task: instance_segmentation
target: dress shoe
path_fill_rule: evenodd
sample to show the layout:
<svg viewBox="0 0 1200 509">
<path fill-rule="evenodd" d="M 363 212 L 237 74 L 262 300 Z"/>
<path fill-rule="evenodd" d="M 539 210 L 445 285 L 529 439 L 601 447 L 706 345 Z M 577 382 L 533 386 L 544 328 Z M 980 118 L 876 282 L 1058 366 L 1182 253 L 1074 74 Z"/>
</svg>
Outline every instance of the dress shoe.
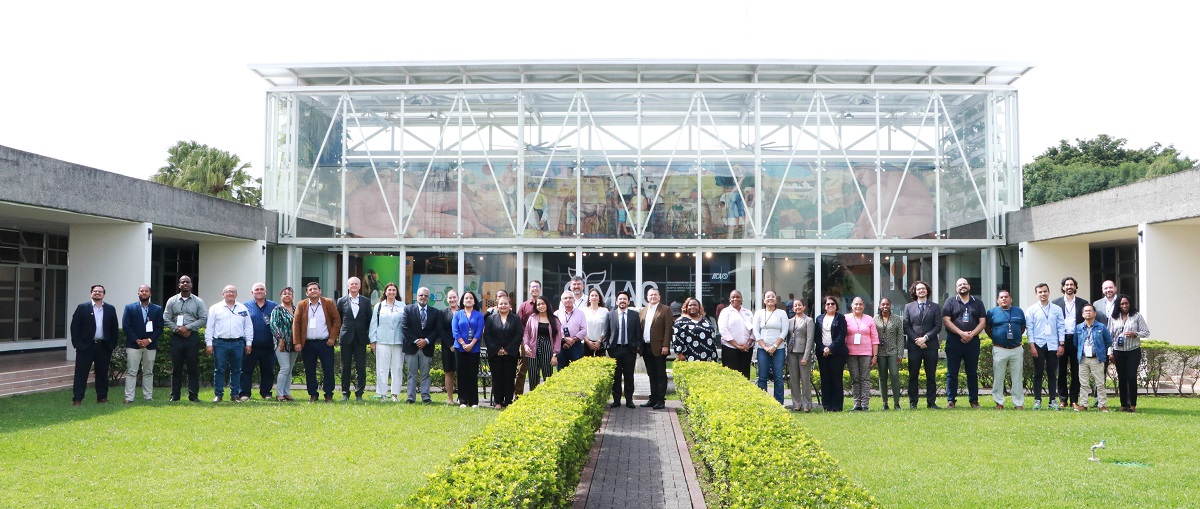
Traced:
<svg viewBox="0 0 1200 509">
<path fill-rule="evenodd" d="M 949 401 L 947 404 L 947 408 L 955 408 L 956 406 L 956 402 L 954 401 Z"/>
<path fill-rule="evenodd" d="M 971 403 L 970 406 L 973 409 L 979 409 L 980 407 L 981 406 L 977 403 Z"/>
<path fill-rule="evenodd" d="M 199 396 L 190 396 L 189 398 L 189 402 L 198 402 L 200 401 L 198 397 Z"/>
<path fill-rule="evenodd" d="M 411 404 L 415 403 L 415 399 L 411 398 L 407 398 L 409 399 L 406 399 L 406 403 Z"/>
<path fill-rule="evenodd" d="M 310 396 L 310 402 L 318 402 L 319 400 L 318 396 Z"/>
<path fill-rule="evenodd" d="M 658 402 L 654 405 L 653 405 L 652 409 L 659 410 L 665 409 L 665 405 L 664 402 Z"/>
<path fill-rule="evenodd" d="M 619 401 L 615 401 L 610 404 L 610 408 L 617 408 L 621 406 L 621 404 Z"/>
<path fill-rule="evenodd" d="M 652 407 L 657 403 L 653 400 L 649 400 L 639 406 L 643 407 Z"/>
<path fill-rule="evenodd" d="M 1004 405 L 1002 404 L 996 404 L 995 406 L 996 410 L 1004 410 Z"/>
<path fill-rule="evenodd" d="M 939 410 L 943 408 L 941 407 L 935 403 L 927 405 L 927 407 L 928 409 Z"/>
<path fill-rule="evenodd" d="M 1083 407 L 1077 404 L 1073 404 L 1072 406 L 1073 410 L 1077 412 L 1082 411 L 1087 409 Z"/>
<path fill-rule="evenodd" d="M 124 401 L 124 404 L 129 405 L 133 403 L 133 400 L 130 400 L 128 399 Z"/>
<path fill-rule="evenodd" d="M 422 403 L 427 404 L 431 404 L 433 403 L 432 399 L 422 399 Z"/>
<path fill-rule="evenodd" d="M 1136 406 L 1130 406 L 1128 412 L 1131 413 L 1135 413 L 1136 411 Z"/>
<path fill-rule="evenodd" d="M 339 402 L 346 402 L 350 400 L 350 397 L 347 393 L 340 398 Z"/>
<path fill-rule="evenodd" d="M 215 403 L 220 403 L 223 399 L 223 397 L 221 396 L 215 396 L 212 402 Z"/>
<path fill-rule="evenodd" d="M 180 398 L 177 396 L 171 396 L 168 401 L 172 402 L 176 402 L 180 401 Z"/>
<path fill-rule="evenodd" d="M 1109 412 L 1109 411 L 1106 406 L 1100 406 L 1099 408 L 1100 412 L 1105 413 Z"/>
<path fill-rule="evenodd" d="M 1126 412 L 1128 411 L 1128 407 L 1124 406 L 1121 406 L 1120 409 L 1121 412 Z"/>
<path fill-rule="evenodd" d="M 886 403 L 884 403 L 882 409 L 885 411 L 889 410 L 889 405 Z"/>
<path fill-rule="evenodd" d="M 851 411 L 860 411 L 860 407 L 857 405 L 856 405 L 852 407 Z"/>
<path fill-rule="evenodd" d="M 242 396 L 236 401 L 241 402 L 246 402 L 250 400 L 250 397 L 248 396 Z"/>
<path fill-rule="evenodd" d="M 72 406 L 81 406 L 82 404 L 82 402 L 78 400 L 73 400 L 72 402 Z"/>
<path fill-rule="evenodd" d="M 109 402 L 107 398 L 102 398 L 97 400 L 97 403 L 105 404 Z"/>
<path fill-rule="evenodd" d="M 1014 409 L 1017 410 L 1024 410 L 1024 407 L 1022 406 L 1015 406 Z"/>
<path fill-rule="evenodd" d="M 275 398 L 277 402 L 285 402 L 286 400 L 283 396 L 279 396 Z"/>
<path fill-rule="evenodd" d="M 362 401 L 363 399 L 363 398 L 362 394 L 356 394 L 355 396 L 355 400 L 358 401 Z"/>
<path fill-rule="evenodd" d="M 911 410 L 915 410 L 918 408 L 916 403 L 910 403 L 909 408 Z"/>
<path fill-rule="evenodd" d="M 328 403 L 334 402 L 333 401 L 332 395 L 327 395 L 325 396 L 324 397 L 324 401 Z"/>
<path fill-rule="evenodd" d="M 627 402 L 626 405 L 627 408 L 635 409 L 638 407 L 631 401 L 629 402 Z"/>
</svg>

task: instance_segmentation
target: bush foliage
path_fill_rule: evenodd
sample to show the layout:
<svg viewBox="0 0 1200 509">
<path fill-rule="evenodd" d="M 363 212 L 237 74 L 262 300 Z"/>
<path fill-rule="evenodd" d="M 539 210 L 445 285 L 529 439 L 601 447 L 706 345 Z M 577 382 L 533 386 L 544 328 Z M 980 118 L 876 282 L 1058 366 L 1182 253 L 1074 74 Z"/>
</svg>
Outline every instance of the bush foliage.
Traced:
<svg viewBox="0 0 1200 509">
<path fill-rule="evenodd" d="M 566 369 L 555 374 L 509 407 L 486 429 L 463 448 L 401 507 L 412 508 L 448 507 L 463 508 L 561 508 L 569 506 L 600 422 L 611 387 L 614 361 L 607 358 L 588 357 L 574 362 Z"/>
<path fill-rule="evenodd" d="M 738 373 L 714 363 L 689 362 L 675 364 L 675 382 L 687 415 L 687 426 L 695 442 L 694 451 L 711 476 L 711 494 L 720 507 L 741 508 L 784 507 L 810 507 L 833 508 L 878 507 L 876 501 L 866 490 L 850 481 L 834 460 L 784 408 Z"/>
</svg>

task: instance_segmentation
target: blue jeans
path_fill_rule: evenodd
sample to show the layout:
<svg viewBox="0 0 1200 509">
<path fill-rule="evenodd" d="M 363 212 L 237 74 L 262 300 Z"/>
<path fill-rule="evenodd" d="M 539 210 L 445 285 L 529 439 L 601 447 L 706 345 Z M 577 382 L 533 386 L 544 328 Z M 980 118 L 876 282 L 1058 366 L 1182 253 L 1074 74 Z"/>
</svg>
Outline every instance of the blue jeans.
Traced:
<svg viewBox="0 0 1200 509">
<path fill-rule="evenodd" d="M 228 373 L 231 397 L 237 398 L 241 392 L 241 376 L 245 345 L 245 341 L 225 341 L 217 339 L 213 343 L 215 361 L 214 376 L 214 391 L 216 397 L 223 397 L 225 385 L 225 378 Z"/>
<path fill-rule="evenodd" d="M 757 384 L 759 388 L 765 391 L 767 387 L 768 376 L 774 381 L 774 398 L 782 405 L 784 398 L 783 367 L 786 357 L 786 352 L 784 348 L 777 349 L 773 354 L 768 354 L 765 349 L 759 348 L 757 351 L 758 367 L 757 376 Z"/>
</svg>

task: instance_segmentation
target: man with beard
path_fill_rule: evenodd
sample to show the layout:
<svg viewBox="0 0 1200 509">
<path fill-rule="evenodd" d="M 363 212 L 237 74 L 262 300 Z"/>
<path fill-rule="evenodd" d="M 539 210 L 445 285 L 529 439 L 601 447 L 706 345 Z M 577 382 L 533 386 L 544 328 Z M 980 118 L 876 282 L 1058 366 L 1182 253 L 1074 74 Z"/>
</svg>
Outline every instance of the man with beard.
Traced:
<svg viewBox="0 0 1200 509">
<path fill-rule="evenodd" d="M 981 301 L 971 296 L 969 282 L 964 278 L 959 278 L 956 283 L 957 298 L 951 299 L 944 304 L 942 322 L 947 334 L 946 340 L 947 374 L 947 399 L 949 408 L 955 408 L 956 402 L 960 364 L 966 368 L 969 402 L 972 408 L 979 408 L 978 399 L 978 362 L 980 351 L 980 333 L 984 328 L 986 320 L 986 310 Z"/>
<path fill-rule="evenodd" d="M 1060 409 L 1078 403 L 1080 384 L 1075 337 L 1074 333 L 1076 325 L 1083 323 L 1083 307 L 1089 304 L 1088 301 L 1076 295 L 1078 284 L 1074 277 L 1068 276 L 1061 280 L 1061 290 L 1064 296 L 1051 301 L 1063 311 L 1065 333 L 1063 346 L 1065 352 L 1059 357 L 1058 376 L 1057 383 Z"/>
<path fill-rule="evenodd" d="M 179 277 L 178 284 L 179 293 L 169 298 L 164 308 L 164 321 L 172 327 L 171 350 L 172 376 L 172 385 L 170 401 L 179 401 L 185 372 L 188 379 L 188 399 L 192 402 L 198 402 L 199 380 L 198 360 L 199 352 L 199 329 L 205 326 L 209 309 L 200 297 L 192 293 L 193 283 L 189 275 Z"/>
<path fill-rule="evenodd" d="M 127 360 L 125 398 L 125 404 L 131 404 L 134 399 L 139 367 L 142 372 L 143 395 L 146 402 L 153 399 L 153 368 L 157 350 L 157 341 L 164 331 L 163 308 L 150 302 L 151 286 L 143 284 L 138 289 L 138 301 L 125 306 L 121 322 L 126 336 L 126 352 Z"/>
<path fill-rule="evenodd" d="M 904 309 L 903 322 L 907 340 L 909 377 L 908 389 L 910 409 L 917 408 L 919 373 L 923 362 L 926 376 L 926 407 L 932 409 L 941 409 L 936 403 L 936 369 L 938 361 L 938 336 L 942 328 L 942 322 L 939 318 L 940 308 L 937 303 L 929 299 L 929 285 L 923 281 L 916 281 L 910 287 L 911 302 L 907 303 Z"/>
</svg>

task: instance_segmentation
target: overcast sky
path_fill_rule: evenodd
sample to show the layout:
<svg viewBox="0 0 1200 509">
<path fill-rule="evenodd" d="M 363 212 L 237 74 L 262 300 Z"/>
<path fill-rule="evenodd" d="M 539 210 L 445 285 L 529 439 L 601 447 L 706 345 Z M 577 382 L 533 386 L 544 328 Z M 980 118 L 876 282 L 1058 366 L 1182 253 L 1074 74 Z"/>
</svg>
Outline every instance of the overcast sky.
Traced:
<svg viewBox="0 0 1200 509">
<path fill-rule="evenodd" d="M 264 153 L 264 96 L 268 85 L 247 68 L 250 64 L 307 62 L 636 58 L 649 59 L 739 59 L 1025 62 L 1038 66 L 1019 82 L 1021 161 L 1027 162 L 1061 139 L 1089 138 L 1101 133 L 1127 138 L 1131 147 L 1172 143 L 1190 157 L 1200 157 L 1194 19 L 1178 11 L 1181 2 L 875 2 L 657 1 L 557 2 L 121 2 L 19 2 L 5 7 L 0 42 L 0 144 L 143 179 L 165 164 L 166 149 L 179 140 L 193 140 L 237 153 L 260 176 Z"/>
</svg>

